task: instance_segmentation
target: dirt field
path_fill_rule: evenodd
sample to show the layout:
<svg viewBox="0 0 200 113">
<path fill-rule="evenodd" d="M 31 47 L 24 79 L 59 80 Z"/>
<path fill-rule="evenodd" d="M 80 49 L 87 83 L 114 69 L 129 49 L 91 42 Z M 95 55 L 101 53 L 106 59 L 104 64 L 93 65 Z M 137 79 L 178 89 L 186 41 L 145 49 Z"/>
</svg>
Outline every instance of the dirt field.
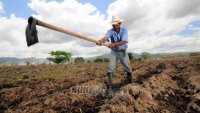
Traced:
<svg viewBox="0 0 200 113">
<path fill-rule="evenodd" d="M 195 113 L 200 112 L 200 57 L 193 58 L 179 58 L 171 60 L 155 60 L 136 62 L 131 64 L 134 74 L 132 84 L 124 84 L 124 77 L 125 75 L 120 64 L 118 65 L 117 72 L 113 77 L 114 91 L 114 97 L 109 97 L 105 95 L 106 83 L 106 76 L 105 71 L 108 63 L 94 63 L 78 64 L 56 65 L 23 66 L 0 67 L 0 113 L 8 112 L 19 113 L 17 112 L 37 113 L 41 112 L 48 113 L 60 112 L 75 113 L 91 113 L 95 112 L 106 113 L 177 113 Z"/>
</svg>

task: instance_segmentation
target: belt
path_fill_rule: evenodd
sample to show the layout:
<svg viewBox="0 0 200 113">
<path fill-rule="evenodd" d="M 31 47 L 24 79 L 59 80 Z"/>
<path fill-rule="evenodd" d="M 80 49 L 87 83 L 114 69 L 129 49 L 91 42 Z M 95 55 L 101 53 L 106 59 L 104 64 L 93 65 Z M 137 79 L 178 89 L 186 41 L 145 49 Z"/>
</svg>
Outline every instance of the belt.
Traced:
<svg viewBox="0 0 200 113">
<path fill-rule="evenodd" d="M 112 51 L 119 52 L 123 52 L 127 50 L 125 49 L 120 49 L 118 50 L 114 50 Z"/>
</svg>

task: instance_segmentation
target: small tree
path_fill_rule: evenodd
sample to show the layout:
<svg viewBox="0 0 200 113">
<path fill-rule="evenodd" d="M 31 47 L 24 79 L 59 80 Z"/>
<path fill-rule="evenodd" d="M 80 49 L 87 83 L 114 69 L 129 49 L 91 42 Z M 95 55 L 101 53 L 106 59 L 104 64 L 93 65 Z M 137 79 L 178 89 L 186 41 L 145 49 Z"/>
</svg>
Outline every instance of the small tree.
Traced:
<svg viewBox="0 0 200 113">
<path fill-rule="evenodd" d="M 142 54 L 141 52 L 141 57 L 145 60 L 151 58 L 151 54 L 147 52 L 143 52 Z"/>
<path fill-rule="evenodd" d="M 85 61 L 83 57 L 76 57 L 75 59 L 75 63 L 84 63 Z"/>
<path fill-rule="evenodd" d="M 128 54 L 130 61 L 131 61 L 135 60 L 134 56 L 132 52 L 128 53 Z"/>
<path fill-rule="evenodd" d="M 87 63 L 91 63 L 93 61 L 89 60 L 88 59 Z"/>
<path fill-rule="evenodd" d="M 64 63 L 70 60 L 72 55 L 73 54 L 63 51 L 58 51 L 60 50 L 56 51 L 52 51 L 48 54 L 51 54 L 52 57 L 49 57 L 47 58 L 48 60 L 53 62 L 57 64 Z"/>
<path fill-rule="evenodd" d="M 104 58 L 103 61 L 104 62 L 109 62 L 109 59 L 108 58 Z"/>
<path fill-rule="evenodd" d="M 97 60 L 96 58 L 94 62 L 99 63 L 99 62 L 103 62 L 103 59 L 101 58 L 97 58 Z"/>
</svg>

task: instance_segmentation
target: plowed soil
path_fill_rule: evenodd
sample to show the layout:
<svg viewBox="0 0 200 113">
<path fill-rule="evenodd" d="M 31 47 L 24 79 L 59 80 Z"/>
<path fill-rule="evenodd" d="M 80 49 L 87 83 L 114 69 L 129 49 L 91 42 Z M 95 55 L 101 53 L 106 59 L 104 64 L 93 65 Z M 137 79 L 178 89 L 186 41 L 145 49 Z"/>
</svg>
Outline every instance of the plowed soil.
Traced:
<svg viewBox="0 0 200 113">
<path fill-rule="evenodd" d="M 96 112 L 105 113 L 179 113 L 200 113 L 200 57 L 195 57 L 193 58 L 179 58 L 167 60 L 160 60 L 136 61 L 130 64 L 133 70 L 133 83 L 127 85 L 124 81 L 124 77 L 126 76 L 120 63 L 118 66 L 117 71 L 113 78 L 114 95 L 112 97 L 105 95 L 107 77 L 105 71 L 108 63 L 94 63 L 55 65 L 20 66 L 0 67 L 0 113 L 38 113 L 42 112 L 47 113 L 98 113 Z"/>
</svg>

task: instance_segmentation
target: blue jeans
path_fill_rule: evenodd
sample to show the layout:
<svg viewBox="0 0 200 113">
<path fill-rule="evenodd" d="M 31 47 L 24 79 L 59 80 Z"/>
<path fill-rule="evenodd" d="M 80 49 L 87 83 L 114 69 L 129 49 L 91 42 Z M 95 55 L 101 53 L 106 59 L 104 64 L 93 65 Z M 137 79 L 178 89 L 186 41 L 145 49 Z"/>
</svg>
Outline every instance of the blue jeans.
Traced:
<svg viewBox="0 0 200 113">
<path fill-rule="evenodd" d="M 116 70 L 116 65 L 118 58 L 123 66 L 124 70 L 125 71 L 128 73 L 131 73 L 132 75 L 132 69 L 129 64 L 130 64 L 129 58 L 127 53 L 125 49 L 125 51 L 118 52 L 113 50 L 111 50 L 109 64 L 109 68 L 108 66 L 107 73 L 115 74 L 114 73 Z"/>
</svg>

